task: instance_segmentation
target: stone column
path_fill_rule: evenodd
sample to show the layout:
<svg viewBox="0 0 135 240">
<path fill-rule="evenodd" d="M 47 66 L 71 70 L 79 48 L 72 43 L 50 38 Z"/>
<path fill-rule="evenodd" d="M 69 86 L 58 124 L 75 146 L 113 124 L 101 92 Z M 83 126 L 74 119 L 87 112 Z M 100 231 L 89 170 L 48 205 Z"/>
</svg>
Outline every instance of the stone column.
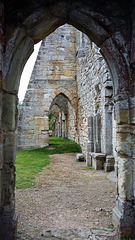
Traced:
<svg viewBox="0 0 135 240">
<path fill-rule="evenodd" d="M 103 92 L 104 96 L 104 122 L 103 126 L 104 130 L 103 136 L 104 134 L 104 144 L 103 148 L 104 154 L 109 155 L 113 154 L 112 153 L 112 113 L 113 109 L 112 94 L 113 94 L 112 91 L 112 82 L 108 81 L 110 82 L 107 82 L 105 88 Z"/>
<path fill-rule="evenodd" d="M 106 102 L 104 106 L 105 110 L 104 112 L 105 114 L 104 119 L 105 117 L 104 122 L 104 142 L 103 146 L 104 150 L 104 154 L 106 154 L 106 161 L 104 165 L 104 170 L 107 172 L 113 171 L 114 169 L 115 160 L 112 154 L 113 154 L 112 136 L 112 113 L 113 107 L 112 103 L 108 102 Z"/>
<path fill-rule="evenodd" d="M 104 153 L 107 155 L 111 155 L 112 153 L 112 114 L 113 106 L 109 103 L 110 104 L 106 104 L 105 107 L 105 144 L 104 142 L 105 146 L 104 145 L 105 150 Z"/>
<path fill-rule="evenodd" d="M 0 225 L 1 227 L 3 223 L 2 222 L 2 177 L 3 161 L 3 134 L 1 130 L 0 135 Z M 2 112 L 1 105 L 2 107 L 2 93 L 0 93 L 0 112 Z M 2 234 L 1 230 L 2 230 L 0 227 L 0 240 L 2 236 Z M 1 125 L 1 114 L 0 116 L 0 127 Z"/>
<path fill-rule="evenodd" d="M 115 148 L 117 153 L 116 159 L 117 165 L 117 192 L 116 205 L 113 211 L 113 221 L 115 226 L 118 230 L 120 234 L 120 238 L 124 236 L 135 236 L 135 210 L 134 206 L 133 185 L 133 142 L 134 136 L 133 131 L 133 127 L 131 123 L 131 102 L 130 98 L 131 94 L 131 83 L 133 79 L 131 76 L 131 71 L 133 72 L 133 69 L 131 70 L 131 63 L 129 59 L 128 51 L 123 43 L 123 41 L 119 41 L 119 48 L 113 38 L 110 38 L 105 41 L 101 48 L 101 53 L 105 56 L 111 71 L 114 84 L 114 92 L 116 95 L 114 98 L 115 105 L 114 106 L 114 111 L 116 123 L 116 144 Z M 119 51 L 119 49 L 122 45 L 123 50 Z M 134 15 L 134 21 L 135 19 L 135 13 Z M 116 37 L 117 33 L 116 32 L 115 39 Z M 133 23 L 132 26 L 135 26 Z"/>
<path fill-rule="evenodd" d="M 94 148 L 94 152 L 96 152 L 96 116 L 94 116 L 93 119 L 93 134 Z"/>
<path fill-rule="evenodd" d="M 0 2 L 0 23 L 1 27 L 0 42 L 0 60 L 1 58 L 0 65 L 0 128 L 2 128 L 2 97 L 2 79 L 3 63 L 2 65 L 3 59 L 3 54 L 4 38 L 4 31 L 3 31 L 5 27 L 4 22 L 4 6 L 2 2 Z M 2 220 L 3 222 L 2 203 L 2 177 L 3 161 L 3 132 L 1 129 L 0 134 L 0 239 L 4 238 L 4 236 L 2 236 L 2 229 L 1 227 L 3 224 Z"/>
<path fill-rule="evenodd" d="M 2 192 L 0 215 L 0 239 L 2 240 L 6 239 L 7 240 L 14 240 L 16 235 L 17 221 L 18 216 L 16 212 L 15 211 L 15 193 L 14 195 L 15 189 L 15 166 L 14 168 L 16 153 L 16 133 L 15 133 L 17 122 L 17 96 L 13 94 L 6 93 L 2 93 L 2 101 L 3 105 L 2 110 L 2 121 L 3 141 L 3 160 L 1 164 L 0 176 L 1 178 L 1 194 Z"/>
<path fill-rule="evenodd" d="M 67 115 L 65 113 L 65 138 L 67 138 Z"/>
<path fill-rule="evenodd" d="M 117 124 L 116 131 L 116 147 L 115 147 L 118 155 L 117 155 L 116 159 L 117 165 L 117 194 L 116 205 L 114 209 L 113 210 L 113 221 L 116 228 L 117 226 L 120 232 L 120 237 L 129 235 L 134 236 L 135 236 L 135 213 L 134 202 L 133 179 L 133 144 L 135 137 L 133 133 L 133 130 L 134 132 L 131 122 L 131 106 L 130 101 L 128 97 L 128 93 L 126 93 L 122 95 L 115 98 L 116 103 L 115 104 L 115 116 Z"/>
<path fill-rule="evenodd" d="M 59 112 L 58 125 L 58 137 L 61 137 L 61 112 Z"/>
<path fill-rule="evenodd" d="M 58 119 L 56 119 L 55 126 L 55 136 L 59 137 L 58 136 Z"/>
<path fill-rule="evenodd" d="M 62 137 L 64 140 L 65 136 L 65 120 L 62 120 Z"/>
<path fill-rule="evenodd" d="M 58 135 L 56 136 L 60 137 L 60 122 L 58 120 Z"/>
<path fill-rule="evenodd" d="M 0 130 L 1 128 L 0 135 L 0 240 L 15 240 L 16 236 L 17 222 L 17 214 L 15 211 L 15 194 L 14 196 L 15 188 L 15 167 L 14 167 L 16 151 L 16 136 L 15 132 L 16 128 L 17 110 L 17 99 L 16 95 L 12 93 L 10 95 L 10 89 L 7 94 L 5 90 L 4 93 L 2 89 L 3 85 L 3 77 L 2 71 L 4 73 L 2 62 L 3 62 L 4 32 L 5 27 L 4 20 L 4 8 L 2 2 L 0 2 L 0 23 L 1 27 L 0 36 L 0 60 L 1 58 L 0 65 Z M 11 86 L 12 84 L 10 80 Z"/>
<path fill-rule="evenodd" d="M 52 136 L 55 136 L 56 132 L 56 121 L 55 119 L 52 123 Z"/>
<path fill-rule="evenodd" d="M 115 161 L 113 155 L 112 157 L 113 151 L 113 147 L 112 140 L 113 142 L 112 130 L 113 132 L 112 128 L 113 120 L 112 121 L 113 103 L 112 97 L 113 95 L 112 83 L 111 81 L 107 81 L 105 84 L 105 88 L 103 90 L 104 105 L 103 114 L 103 128 L 102 137 L 103 141 L 102 148 L 103 152 L 106 156 L 106 161 L 104 165 L 104 169 L 106 172 L 115 170 L 114 169 L 114 165 Z"/>
<path fill-rule="evenodd" d="M 62 114 L 62 138 L 65 138 L 66 137 L 65 132 L 66 132 L 65 129 L 65 115 L 63 111 Z"/>
<path fill-rule="evenodd" d="M 87 148 L 86 163 L 87 166 L 92 166 L 91 159 L 91 154 L 89 153 L 94 152 L 94 146 L 93 131 L 93 117 L 88 117 L 88 137 Z"/>
<path fill-rule="evenodd" d="M 60 133 L 59 134 L 61 138 L 62 136 L 62 113 L 60 111 L 59 116 L 59 121 L 60 125 L 58 126 L 60 126 L 59 131 L 60 129 Z"/>
<path fill-rule="evenodd" d="M 95 117 L 95 128 L 96 126 L 95 133 L 95 151 L 96 153 L 100 153 L 101 151 L 101 118 L 100 114 L 97 114 Z"/>
<path fill-rule="evenodd" d="M 89 148 L 90 152 L 93 152 L 94 151 L 94 147 L 93 132 L 93 117 L 88 117 L 88 138 Z"/>
</svg>

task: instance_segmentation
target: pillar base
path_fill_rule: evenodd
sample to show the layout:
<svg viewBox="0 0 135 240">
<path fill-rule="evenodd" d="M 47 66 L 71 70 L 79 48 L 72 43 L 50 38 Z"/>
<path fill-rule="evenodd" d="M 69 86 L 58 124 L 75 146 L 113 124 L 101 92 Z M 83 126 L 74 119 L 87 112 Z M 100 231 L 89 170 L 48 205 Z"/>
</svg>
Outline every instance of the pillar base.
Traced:
<svg viewBox="0 0 135 240">
<path fill-rule="evenodd" d="M 94 170 L 102 170 L 104 168 L 105 158 L 106 157 L 105 154 L 99 153 L 93 153 L 91 154 L 92 160 L 92 166 Z"/>
<path fill-rule="evenodd" d="M 115 161 L 113 156 L 111 155 L 107 155 L 106 157 L 106 161 L 104 165 L 104 168 L 105 172 L 109 172 L 114 171 L 114 167 Z"/>
<path fill-rule="evenodd" d="M 129 202 L 124 202 L 119 199 L 116 200 L 116 205 L 114 209 L 113 210 L 113 223 L 117 231 L 118 231 L 119 237 L 120 238 L 127 236 L 130 236 L 135 237 L 135 206 L 131 205 L 133 204 Z"/>
<path fill-rule="evenodd" d="M 17 229 L 18 215 L 16 211 L 14 214 L 13 216 L 13 209 L 12 211 L 9 209 L 3 209 L 0 213 L 0 240 L 15 240 L 16 238 Z"/>
</svg>

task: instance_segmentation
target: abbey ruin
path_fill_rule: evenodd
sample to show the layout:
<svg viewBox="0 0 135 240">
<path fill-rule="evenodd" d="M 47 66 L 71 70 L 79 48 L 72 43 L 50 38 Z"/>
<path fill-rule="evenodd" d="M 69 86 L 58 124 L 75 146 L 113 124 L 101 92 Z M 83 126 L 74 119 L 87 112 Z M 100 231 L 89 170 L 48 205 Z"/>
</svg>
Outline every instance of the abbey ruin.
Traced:
<svg viewBox="0 0 135 240">
<path fill-rule="evenodd" d="M 35 148 L 44 146 L 48 144 L 48 113 L 55 114 L 54 135 L 71 138 L 80 144 L 86 159 L 87 165 L 92 165 L 96 169 L 105 166 L 105 170 L 109 172 L 109 166 L 115 164 L 117 179 L 116 186 L 117 190 L 116 203 L 113 213 L 113 222 L 119 237 L 126 236 L 135 236 L 135 197 L 134 193 L 135 177 L 135 88 L 135 3 L 131 0 L 120 1 L 112 0 L 67 1 L 63 0 L 34 0 L 24 1 L 11 0 L 7 1 L 0 1 L 0 21 L 1 25 L 0 34 L 0 76 L 1 82 L 0 107 L 0 150 L 0 240 L 16 240 L 16 235 L 18 214 L 15 209 L 15 167 L 16 147 L 23 148 Z M 19 113 L 19 122 L 18 119 L 18 92 L 22 70 L 33 50 L 34 45 L 43 39 L 29 84 L 22 109 Z M 18 125 L 18 141 L 17 138 L 17 121 Z M 37 126 L 36 132 L 33 126 Z"/>
<path fill-rule="evenodd" d="M 103 169 L 105 164 L 106 171 L 113 170 L 114 168 L 114 159 L 112 155 L 115 155 L 114 145 L 115 139 L 115 123 L 113 109 L 113 85 L 108 68 L 97 46 L 90 41 L 88 37 L 70 25 L 66 24 L 59 28 L 53 33 L 43 40 L 36 61 L 27 90 L 23 104 L 19 109 L 18 134 L 18 148 L 27 149 L 43 147 L 49 144 L 49 121 L 48 116 L 51 112 L 56 118 L 53 124 L 53 135 L 56 136 L 67 137 L 70 139 L 75 141 L 81 145 L 84 154 L 87 161 L 87 165 L 93 166 L 96 169 Z"/>
</svg>

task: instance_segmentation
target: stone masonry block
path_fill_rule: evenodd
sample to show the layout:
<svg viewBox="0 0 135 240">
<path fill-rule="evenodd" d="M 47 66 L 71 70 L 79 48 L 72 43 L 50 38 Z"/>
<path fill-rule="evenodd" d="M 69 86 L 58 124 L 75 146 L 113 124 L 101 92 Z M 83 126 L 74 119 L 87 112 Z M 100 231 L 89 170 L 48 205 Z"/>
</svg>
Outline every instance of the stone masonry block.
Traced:
<svg viewBox="0 0 135 240">
<path fill-rule="evenodd" d="M 112 89 L 105 88 L 103 92 L 103 95 L 106 97 L 112 97 L 113 91 L 112 93 Z"/>
<path fill-rule="evenodd" d="M 130 116 L 131 114 L 131 123 L 134 124 L 135 124 L 135 107 L 132 107 L 131 110 L 130 114 L 131 112 Z"/>
<path fill-rule="evenodd" d="M 2 169 L 3 165 L 3 146 L 4 145 L 0 144 L 0 171 Z"/>
<path fill-rule="evenodd" d="M 2 240 L 6 239 L 4 240 L 11 240 L 15 239 L 15 238 L 17 231 L 18 214 L 10 207 L 11 208 L 7 207 L 9 208 L 3 208 L 2 215 L 1 213 L 0 226 L 1 226 L 0 231 L 0 239 Z"/>
<path fill-rule="evenodd" d="M 114 107 L 115 111 L 115 116 L 117 124 L 128 124 L 130 120 L 129 117 L 129 106 L 128 99 L 127 99 L 120 101 L 116 103 Z"/>
<path fill-rule="evenodd" d="M 96 170 L 102 170 L 104 166 L 105 160 L 105 155 L 101 153 L 93 153 L 91 154 L 92 158 L 92 167 Z"/>
<path fill-rule="evenodd" d="M 131 158 L 129 157 L 125 157 L 121 156 L 123 157 L 117 157 L 118 167 L 118 185 L 120 197 L 122 201 L 128 201 L 126 200 L 132 198 L 133 194 L 133 161 L 135 161 Z"/>
<path fill-rule="evenodd" d="M 17 120 L 17 100 L 18 102 L 17 96 L 13 94 L 3 93 L 3 100 L 2 117 L 2 128 L 7 131 L 14 131 L 16 130 Z"/>
<path fill-rule="evenodd" d="M 116 129 L 116 147 L 115 147 L 117 152 L 121 155 L 130 156 L 128 157 L 132 156 L 132 145 L 133 145 L 132 141 L 132 137 L 131 132 L 132 134 L 132 129 L 128 126 L 125 125 L 125 126 L 122 125 L 120 126 Z"/>
<path fill-rule="evenodd" d="M 76 155 L 76 159 L 78 162 L 86 160 L 84 158 L 84 154 L 79 153 Z"/>
<path fill-rule="evenodd" d="M 106 157 L 106 161 L 104 165 L 104 168 L 105 172 L 115 171 L 114 170 L 114 166 L 115 160 L 113 156 L 109 155 L 107 156 Z"/>
<path fill-rule="evenodd" d="M 17 93 L 18 93 L 19 86 L 21 74 L 24 66 L 25 61 L 26 62 L 33 51 L 34 42 L 33 41 L 30 37 L 25 36 L 25 31 L 21 29 L 20 32 L 16 32 L 16 37 L 15 35 L 16 42 L 13 43 L 12 52 L 10 47 L 10 50 L 5 59 L 6 65 L 5 69 L 6 71 L 5 78 L 3 82 L 3 89 L 8 92 Z M 21 55 L 21 59 L 20 57 Z"/>
<path fill-rule="evenodd" d="M 3 138 L 4 138 L 3 154 L 3 161 L 5 165 L 5 163 L 8 164 L 13 164 L 15 163 L 16 153 L 16 143 L 17 137 L 16 133 L 13 132 L 9 132 L 5 134 Z"/>
<path fill-rule="evenodd" d="M 49 130 L 49 123 L 48 118 L 42 117 L 37 117 L 36 120 L 36 126 L 38 130 L 38 132 L 41 132 L 42 130 L 46 131 Z"/>
</svg>

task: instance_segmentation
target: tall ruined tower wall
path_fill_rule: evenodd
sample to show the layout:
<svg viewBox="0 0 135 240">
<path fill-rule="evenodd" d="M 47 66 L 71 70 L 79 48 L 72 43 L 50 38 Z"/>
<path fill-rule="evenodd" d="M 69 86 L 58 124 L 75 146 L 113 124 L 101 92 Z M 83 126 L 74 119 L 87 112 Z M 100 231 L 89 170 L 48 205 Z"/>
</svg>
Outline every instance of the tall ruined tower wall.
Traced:
<svg viewBox="0 0 135 240">
<path fill-rule="evenodd" d="M 72 119 L 72 126 L 68 132 L 68 137 L 72 139 L 75 134 L 75 130 L 76 112 L 77 95 L 76 74 L 76 29 L 71 26 L 66 24 L 58 29 L 53 33 L 43 40 L 40 48 L 30 80 L 25 96 L 22 108 L 21 106 L 19 112 L 18 135 L 18 148 L 26 149 L 33 148 L 42 147 L 48 145 L 49 141 L 48 135 L 49 131 L 48 119 L 48 115 L 51 103 L 55 98 L 57 96 L 61 93 L 65 95 L 73 108 L 72 111 L 74 114 L 74 119 Z M 69 122 L 72 117 L 69 112 Z"/>
</svg>

